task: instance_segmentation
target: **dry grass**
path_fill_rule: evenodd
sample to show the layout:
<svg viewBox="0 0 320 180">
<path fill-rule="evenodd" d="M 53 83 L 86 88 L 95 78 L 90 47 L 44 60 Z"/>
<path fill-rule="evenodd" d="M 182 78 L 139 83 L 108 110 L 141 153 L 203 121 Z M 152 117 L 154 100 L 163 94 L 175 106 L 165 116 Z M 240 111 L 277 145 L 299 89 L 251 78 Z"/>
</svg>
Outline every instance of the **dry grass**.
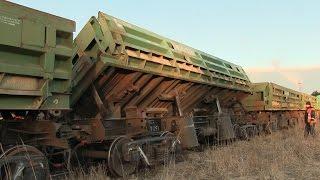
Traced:
<svg viewBox="0 0 320 180">
<path fill-rule="evenodd" d="M 101 165 L 93 167 L 92 167 L 87 171 L 83 169 L 82 169 L 75 171 L 71 172 L 69 176 L 64 179 L 69 180 L 106 180 L 110 179 L 107 174 L 106 168 L 105 165 L 101 164 Z"/>
<path fill-rule="evenodd" d="M 155 170 L 145 171 L 129 178 L 132 179 L 166 179 L 170 180 L 177 179 L 318 179 L 320 176 L 320 137 L 313 138 L 311 137 L 305 139 L 303 136 L 303 130 L 299 128 L 295 129 L 287 130 L 275 133 L 271 135 L 258 137 L 250 141 L 240 141 L 226 147 L 221 147 L 213 149 L 208 149 L 203 152 L 189 152 L 185 161 L 177 164 L 171 164 L 167 166 L 162 166 Z M 79 173 L 72 175 L 71 179 L 106 179 L 107 177 L 102 167 L 95 167 L 88 175 L 84 173 Z"/>
</svg>

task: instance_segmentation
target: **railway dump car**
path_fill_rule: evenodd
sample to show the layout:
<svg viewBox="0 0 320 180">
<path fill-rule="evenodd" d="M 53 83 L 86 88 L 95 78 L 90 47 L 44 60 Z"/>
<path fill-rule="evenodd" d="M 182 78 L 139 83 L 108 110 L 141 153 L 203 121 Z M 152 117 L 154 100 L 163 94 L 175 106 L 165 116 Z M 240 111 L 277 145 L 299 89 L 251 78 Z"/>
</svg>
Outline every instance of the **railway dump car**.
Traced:
<svg viewBox="0 0 320 180">
<path fill-rule="evenodd" d="M 226 139 L 234 137 L 231 120 L 228 114 L 235 102 L 250 94 L 250 82 L 245 72 L 241 67 L 151 32 L 100 12 L 97 18 L 93 16 L 74 40 L 74 56 L 72 57 L 73 69 L 71 104 L 74 110 L 74 120 L 73 124 L 82 129 L 90 125 L 87 132 L 88 136 L 82 138 L 88 142 L 88 147 L 95 142 L 106 141 L 104 151 L 109 149 L 109 168 L 118 175 L 129 172 L 135 168 L 122 171 L 117 163 L 135 161 L 128 157 L 128 148 L 132 154 L 135 150 L 149 164 L 162 158 L 161 154 L 165 154 L 161 148 L 165 142 L 169 142 L 168 137 L 177 137 L 170 146 L 178 143 L 185 148 L 197 146 L 199 134 L 211 136 L 219 134 Z M 98 149 L 93 146 L 92 151 L 84 150 L 82 154 L 90 157 L 105 157 L 103 153 L 98 153 Z M 124 147 L 122 154 L 124 158 L 116 162 L 112 160 L 115 153 L 115 147 Z"/>
<path fill-rule="evenodd" d="M 255 124 L 259 126 L 258 130 L 259 129 L 263 129 L 269 131 L 273 129 L 278 129 L 287 128 L 303 121 L 306 101 L 310 101 L 314 107 L 317 103 L 316 97 L 303 93 L 281 86 L 274 83 L 266 82 L 261 83 L 251 83 L 253 95 L 248 96 L 242 100 L 242 106 L 246 112 L 246 116 L 241 120 L 246 123 L 250 122 Z"/>
<path fill-rule="evenodd" d="M 75 23 L 69 20 L 5 1 L 0 1 L 0 179 L 48 179 L 49 170 L 61 170 L 70 166 L 74 159 L 78 162 L 100 159 L 105 160 L 109 172 L 116 176 L 124 176 L 134 172 L 142 163 L 149 166 L 165 162 L 182 148 L 193 148 L 209 139 L 219 142 L 234 139 L 247 133 L 247 129 L 251 128 L 270 132 L 272 128 L 276 129 L 283 128 L 296 124 L 303 116 L 305 102 L 309 101 L 314 105 L 319 102 L 316 98 L 272 83 L 251 83 L 242 67 L 164 37 L 103 13 L 99 12 L 98 17 L 92 17 L 74 40 Z"/>
<path fill-rule="evenodd" d="M 56 138 L 57 129 L 61 126 L 53 120 L 62 116 L 63 112 L 67 111 L 71 108 L 69 102 L 70 96 L 70 86 L 72 71 L 72 66 L 71 59 L 72 51 L 73 33 L 75 29 L 75 22 L 70 20 L 45 13 L 6 1 L 0 1 L 0 120 L 1 143 L 0 164 L 0 179 L 10 178 L 10 174 L 5 175 L 4 171 L 9 167 L 16 167 L 16 171 L 11 173 L 11 177 L 19 178 L 23 176 L 28 179 L 28 176 L 35 174 L 41 176 L 45 176 L 47 167 L 45 158 L 42 152 L 31 146 L 34 145 L 40 148 L 53 146 L 63 148 L 68 145 L 67 141 Z M 34 160 L 34 165 L 41 165 L 34 168 L 34 173 L 30 167 L 31 160 L 27 159 L 25 154 L 29 154 L 28 157 Z M 25 146 L 17 145 L 19 144 L 26 144 Z"/>
</svg>

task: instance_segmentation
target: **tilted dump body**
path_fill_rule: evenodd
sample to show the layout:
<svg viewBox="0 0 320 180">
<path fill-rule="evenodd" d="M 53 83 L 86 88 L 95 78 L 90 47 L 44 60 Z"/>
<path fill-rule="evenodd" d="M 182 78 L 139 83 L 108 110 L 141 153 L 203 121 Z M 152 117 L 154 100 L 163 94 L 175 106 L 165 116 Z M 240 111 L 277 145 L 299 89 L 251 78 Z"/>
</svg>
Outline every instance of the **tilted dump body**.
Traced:
<svg viewBox="0 0 320 180">
<path fill-rule="evenodd" d="M 182 123 L 189 124 L 188 128 L 192 128 L 192 120 L 182 120 L 188 115 L 192 114 L 196 106 L 204 101 L 212 108 L 210 104 L 218 98 L 222 107 L 227 107 L 232 99 L 240 99 L 250 93 L 250 82 L 244 70 L 239 66 L 161 36 L 100 12 L 98 18 L 92 17 L 74 40 L 73 73 L 72 83 L 73 87 L 71 102 L 78 115 L 89 118 L 96 117 L 103 117 L 103 124 L 107 131 L 105 135 L 112 138 L 122 134 L 139 133 L 148 130 L 155 131 L 162 130 L 174 132 L 179 132 L 179 127 L 186 126 Z M 187 133 L 184 137 L 188 138 L 191 133 Z M 112 127 L 113 131 L 108 131 L 108 127 Z"/>
<path fill-rule="evenodd" d="M 75 29 L 75 23 L 69 20 L 5 1 L 1 1 L 0 4 L 0 109 L 17 109 L 21 110 L 54 109 L 69 109 L 69 94 L 72 64 L 70 58 L 72 54 L 72 49 L 73 33 Z"/>
<path fill-rule="evenodd" d="M 308 100 L 314 105 L 316 105 L 316 97 L 296 91 L 276 84 L 267 82 L 261 83 L 253 83 L 252 86 L 253 95 L 247 97 L 242 101 L 243 105 L 247 111 L 269 111 L 290 110 L 305 110 L 305 104 Z"/>
<path fill-rule="evenodd" d="M 93 16 L 79 34 L 75 40 L 75 55 L 73 60 L 74 68 L 74 75 L 73 79 L 74 93 L 72 100 L 74 104 L 91 82 L 79 82 L 84 79 L 84 75 L 93 64 L 99 65 L 101 72 L 96 72 L 94 79 L 103 74 L 103 70 L 110 66 L 136 71 L 140 71 L 145 73 L 177 79 L 202 84 L 245 92 L 249 92 L 249 80 L 242 67 L 215 57 L 158 35 L 100 12 L 98 19 Z M 90 66 L 84 66 L 85 60 L 77 61 L 82 58 L 88 57 L 86 63 Z"/>
</svg>

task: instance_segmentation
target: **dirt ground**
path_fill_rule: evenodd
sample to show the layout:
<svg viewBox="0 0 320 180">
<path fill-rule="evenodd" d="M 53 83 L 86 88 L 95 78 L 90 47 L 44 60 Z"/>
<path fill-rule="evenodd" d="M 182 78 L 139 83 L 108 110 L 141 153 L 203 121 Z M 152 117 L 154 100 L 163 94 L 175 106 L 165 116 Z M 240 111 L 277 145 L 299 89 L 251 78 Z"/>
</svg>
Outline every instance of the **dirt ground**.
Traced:
<svg viewBox="0 0 320 180">
<path fill-rule="evenodd" d="M 304 138 L 302 127 L 295 129 L 285 130 L 266 136 L 260 136 L 249 141 L 239 141 L 225 147 L 211 147 L 202 152 L 195 152 L 189 151 L 186 156 L 184 161 L 176 164 L 171 162 L 169 165 L 164 165 L 152 170 L 146 170 L 130 177 L 125 177 L 125 179 L 164 179 L 168 180 L 179 179 L 320 179 L 320 136 Z M 97 167 L 92 168 L 88 174 L 81 171 L 73 173 L 67 179 L 93 180 L 102 179 L 104 180 L 109 178 L 102 165 Z"/>
</svg>

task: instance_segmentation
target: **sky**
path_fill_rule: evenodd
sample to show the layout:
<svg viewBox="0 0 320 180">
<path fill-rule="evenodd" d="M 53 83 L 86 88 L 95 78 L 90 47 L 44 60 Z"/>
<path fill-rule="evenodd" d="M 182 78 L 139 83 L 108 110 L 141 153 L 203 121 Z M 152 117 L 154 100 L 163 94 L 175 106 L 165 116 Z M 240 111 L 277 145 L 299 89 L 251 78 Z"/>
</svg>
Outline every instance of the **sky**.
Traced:
<svg viewBox="0 0 320 180">
<path fill-rule="evenodd" d="M 308 93 L 320 88 L 320 83 L 310 83 L 308 74 L 316 79 L 318 74 L 313 72 L 315 67 L 320 67 L 320 1 L 314 0 L 208 0 L 104 0 L 11 0 L 13 2 L 74 20 L 77 22 L 77 33 L 90 17 L 97 15 L 98 10 L 147 29 L 164 36 L 226 60 L 240 65 L 246 69 L 251 79 L 255 81 L 272 81 L 297 90 L 299 88 Z M 299 80 L 294 81 L 287 75 L 283 75 L 288 71 L 292 72 L 293 68 L 297 72 L 294 78 Z"/>
</svg>

